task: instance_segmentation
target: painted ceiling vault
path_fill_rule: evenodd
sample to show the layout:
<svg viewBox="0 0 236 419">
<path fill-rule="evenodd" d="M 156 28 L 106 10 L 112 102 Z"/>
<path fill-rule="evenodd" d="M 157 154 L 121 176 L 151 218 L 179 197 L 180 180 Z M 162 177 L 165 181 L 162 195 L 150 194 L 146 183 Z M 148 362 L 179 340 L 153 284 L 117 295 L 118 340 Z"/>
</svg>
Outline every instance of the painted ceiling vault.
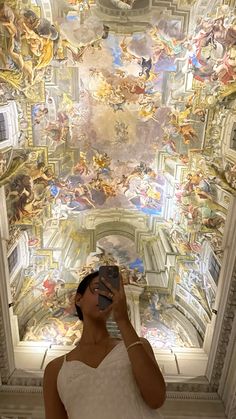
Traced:
<svg viewBox="0 0 236 419">
<path fill-rule="evenodd" d="M 8 234 L 7 254 L 10 292 L 14 313 L 17 317 L 20 339 L 26 341 L 44 341 L 59 345 L 75 344 L 81 336 L 82 324 L 74 314 L 74 292 L 83 276 L 103 264 L 119 264 L 128 294 L 139 296 L 139 333 L 147 338 L 154 347 L 168 349 L 175 347 L 202 347 L 215 302 L 222 258 L 222 242 L 225 224 L 231 201 L 236 191 L 236 128 L 235 109 L 236 87 L 236 17 L 234 8 L 220 1 L 168 1 L 159 6 L 143 0 L 76 0 L 0 0 L 0 163 L 1 235 Z M 129 311 L 132 319 L 132 298 L 128 297 Z"/>
</svg>

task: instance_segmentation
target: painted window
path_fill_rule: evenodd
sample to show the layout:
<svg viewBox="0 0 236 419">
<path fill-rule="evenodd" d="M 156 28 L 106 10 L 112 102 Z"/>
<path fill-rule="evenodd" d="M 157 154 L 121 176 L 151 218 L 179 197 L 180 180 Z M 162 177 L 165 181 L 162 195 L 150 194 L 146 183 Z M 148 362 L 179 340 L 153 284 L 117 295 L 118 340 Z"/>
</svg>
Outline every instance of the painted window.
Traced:
<svg viewBox="0 0 236 419">
<path fill-rule="evenodd" d="M 8 262 L 9 272 L 11 274 L 17 264 L 18 260 L 18 247 L 16 246 L 8 258 Z"/>
<path fill-rule="evenodd" d="M 219 276 L 221 267 L 214 255 L 212 252 L 209 259 L 209 264 L 208 268 L 210 273 L 216 284 L 218 284 Z"/>
<path fill-rule="evenodd" d="M 0 113 L 0 142 L 3 142 L 7 140 L 7 133 L 6 124 L 5 120 L 4 115 L 3 113 Z"/>
<path fill-rule="evenodd" d="M 231 135 L 230 144 L 230 148 L 236 151 L 236 123 L 234 123 Z"/>
</svg>

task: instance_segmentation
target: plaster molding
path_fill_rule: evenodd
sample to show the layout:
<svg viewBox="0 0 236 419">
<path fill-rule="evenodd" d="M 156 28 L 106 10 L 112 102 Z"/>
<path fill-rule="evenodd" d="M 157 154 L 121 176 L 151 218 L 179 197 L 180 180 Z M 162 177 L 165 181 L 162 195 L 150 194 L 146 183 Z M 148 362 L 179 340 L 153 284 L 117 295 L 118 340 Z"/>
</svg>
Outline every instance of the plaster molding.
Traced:
<svg viewBox="0 0 236 419">
<path fill-rule="evenodd" d="M 40 393 L 40 395 L 43 391 L 42 386 L 15 385 L 4 385 L 0 386 L 0 394 L 3 393 L 10 393 L 8 394 L 15 393 Z"/>
<path fill-rule="evenodd" d="M 221 327 L 221 331 L 216 352 L 213 368 L 212 374 L 210 380 L 210 386 L 212 391 L 218 391 L 220 379 L 224 365 L 228 345 L 230 336 L 232 329 L 234 314 L 232 305 L 234 300 L 235 302 L 236 288 L 236 270 L 234 273 L 234 280 L 230 287 L 228 305 L 223 316 L 222 326 Z M 232 299 L 232 294 L 234 296 Z"/>
<path fill-rule="evenodd" d="M 10 294 L 9 281 L 9 274 L 8 269 L 5 263 L 7 259 L 6 256 L 7 252 L 6 247 L 6 242 L 1 240 L 1 233 L 0 236 L 0 297 L 0 377 L 3 384 L 7 383 L 9 377 L 14 369 L 14 361 L 13 344 L 11 332 L 10 314 L 11 310 L 8 306 Z"/>
<path fill-rule="evenodd" d="M 209 390 L 209 382 L 207 381 L 204 383 L 195 382 L 193 378 L 192 380 L 194 381 L 189 380 L 189 377 L 186 377 L 186 381 L 181 382 L 177 382 L 171 383 L 167 382 L 167 392 L 170 393 L 174 393 L 179 394 L 179 398 L 181 399 L 182 398 L 182 394 L 189 393 L 193 394 L 206 393 L 206 394 L 210 393 Z M 180 376 L 179 379 L 180 381 Z"/>
<path fill-rule="evenodd" d="M 1 215 L 0 220 L 0 229 L 1 239 L 6 241 L 6 242 L 10 239 L 9 234 L 9 229 L 7 216 L 7 212 L 5 194 L 5 189 L 3 185 L 0 189 L 0 211 Z"/>
<path fill-rule="evenodd" d="M 1 299 L 0 302 L 0 374 L 1 382 L 6 383 L 10 374 L 10 368 L 9 370 L 7 351 L 6 339 L 3 321 L 3 316 L 1 304 Z"/>
<path fill-rule="evenodd" d="M 220 381 L 219 388 L 218 392 L 224 403 L 226 407 L 226 412 L 229 418 L 236 418 L 236 371 L 235 367 L 236 363 L 236 317 L 235 315 L 232 327 L 232 333 L 231 333 L 228 346 L 223 369 Z M 236 303 L 236 296 L 235 301 Z M 235 311 L 236 313 L 236 306 Z"/>
<path fill-rule="evenodd" d="M 215 327 L 211 344 L 211 348 L 209 354 L 209 360 L 207 370 L 207 376 L 210 382 L 210 387 L 211 391 L 218 391 L 220 380 L 222 374 L 225 361 L 233 323 L 235 311 L 236 291 L 236 198 L 232 199 L 232 200 L 228 214 L 223 241 L 224 254 L 219 281 L 218 290 L 216 298 L 215 307 L 218 311 L 215 322 Z"/>
<path fill-rule="evenodd" d="M 207 398 L 202 394 L 200 398 L 196 398 L 191 393 L 185 394 L 183 398 L 175 397 L 171 394 L 167 394 L 167 399 L 165 404 L 160 411 L 165 419 L 176 418 L 181 419 L 186 418 L 199 419 L 199 417 L 206 419 L 220 417 L 225 418 L 221 401 L 214 396 Z M 0 414 L 7 418 L 37 419 L 44 418 L 43 398 L 42 393 L 35 393 L 33 389 L 31 393 L 27 392 L 23 393 L 16 390 L 16 393 L 0 392 Z"/>
<path fill-rule="evenodd" d="M 227 417 L 229 419 L 235 419 L 236 417 L 236 394 L 235 392 L 234 398 L 232 402 L 232 407 L 231 407 Z"/>
<path fill-rule="evenodd" d="M 185 392 L 167 391 L 167 399 L 182 400 L 182 399 L 187 400 L 220 400 L 219 397 L 220 396 L 216 393 L 195 392 L 191 392 L 189 391 Z"/>
<path fill-rule="evenodd" d="M 188 391 L 184 391 L 180 393 L 179 391 L 167 391 L 167 399 L 172 400 L 170 399 L 177 400 L 220 400 L 218 394 L 216 393 L 194 392 Z M 5 393 L 9 394 L 14 393 L 23 393 L 30 394 L 28 393 L 36 394 L 34 393 L 41 394 L 43 393 L 42 387 L 37 386 L 15 385 L 10 386 L 8 385 L 4 385 L 0 387 L 0 393 Z"/>
</svg>

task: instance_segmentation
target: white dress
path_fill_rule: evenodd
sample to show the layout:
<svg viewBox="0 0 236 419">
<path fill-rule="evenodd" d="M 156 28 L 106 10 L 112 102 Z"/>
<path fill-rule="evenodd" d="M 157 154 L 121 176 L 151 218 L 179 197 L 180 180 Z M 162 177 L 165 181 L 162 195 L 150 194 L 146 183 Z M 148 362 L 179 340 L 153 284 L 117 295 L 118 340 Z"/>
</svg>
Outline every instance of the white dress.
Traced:
<svg viewBox="0 0 236 419">
<path fill-rule="evenodd" d="M 131 365 L 124 342 L 120 341 L 108 354 L 99 365 L 96 369 L 78 360 L 67 361 L 65 356 L 64 361 L 58 375 L 57 382 L 57 388 L 61 399 L 66 409 L 67 413 L 69 419 L 161 419 L 162 417 L 158 411 L 150 408 L 143 400 L 134 378 Z"/>
</svg>

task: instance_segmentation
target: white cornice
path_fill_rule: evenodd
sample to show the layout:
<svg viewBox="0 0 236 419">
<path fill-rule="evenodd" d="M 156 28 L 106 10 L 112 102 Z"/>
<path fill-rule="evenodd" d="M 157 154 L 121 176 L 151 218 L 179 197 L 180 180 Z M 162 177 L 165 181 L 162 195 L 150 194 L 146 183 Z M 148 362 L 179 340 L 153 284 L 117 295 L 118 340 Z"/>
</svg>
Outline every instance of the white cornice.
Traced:
<svg viewBox="0 0 236 419">
<path fill-rule="evenodd" d="M 216 393 L 196 392 L 181 392 L 171 391 L 167 391 L 167 399 L 182 400 L 220 400 L 219 397 L 220 396 Z"/>
<path fill-rule="evenodd" d="M 177 391 L 167 391 L 167 399 L 180 400 L 220 400 L 218 395 L 217 393 L 195 392 L 185 391 L 181 392 Z M 7 385 L 4 385 L 0 386 L 0 393 L 5 393 L 9 394 L 14 393 L 21 393 L 19 394 L 26 393 L 26 394 L 30 393 L 34 394 L 35 393 L 42 393 L 42 387 L 36 386 L 21 386 L 13 385 L 11 386 Z"/>
</svg>

